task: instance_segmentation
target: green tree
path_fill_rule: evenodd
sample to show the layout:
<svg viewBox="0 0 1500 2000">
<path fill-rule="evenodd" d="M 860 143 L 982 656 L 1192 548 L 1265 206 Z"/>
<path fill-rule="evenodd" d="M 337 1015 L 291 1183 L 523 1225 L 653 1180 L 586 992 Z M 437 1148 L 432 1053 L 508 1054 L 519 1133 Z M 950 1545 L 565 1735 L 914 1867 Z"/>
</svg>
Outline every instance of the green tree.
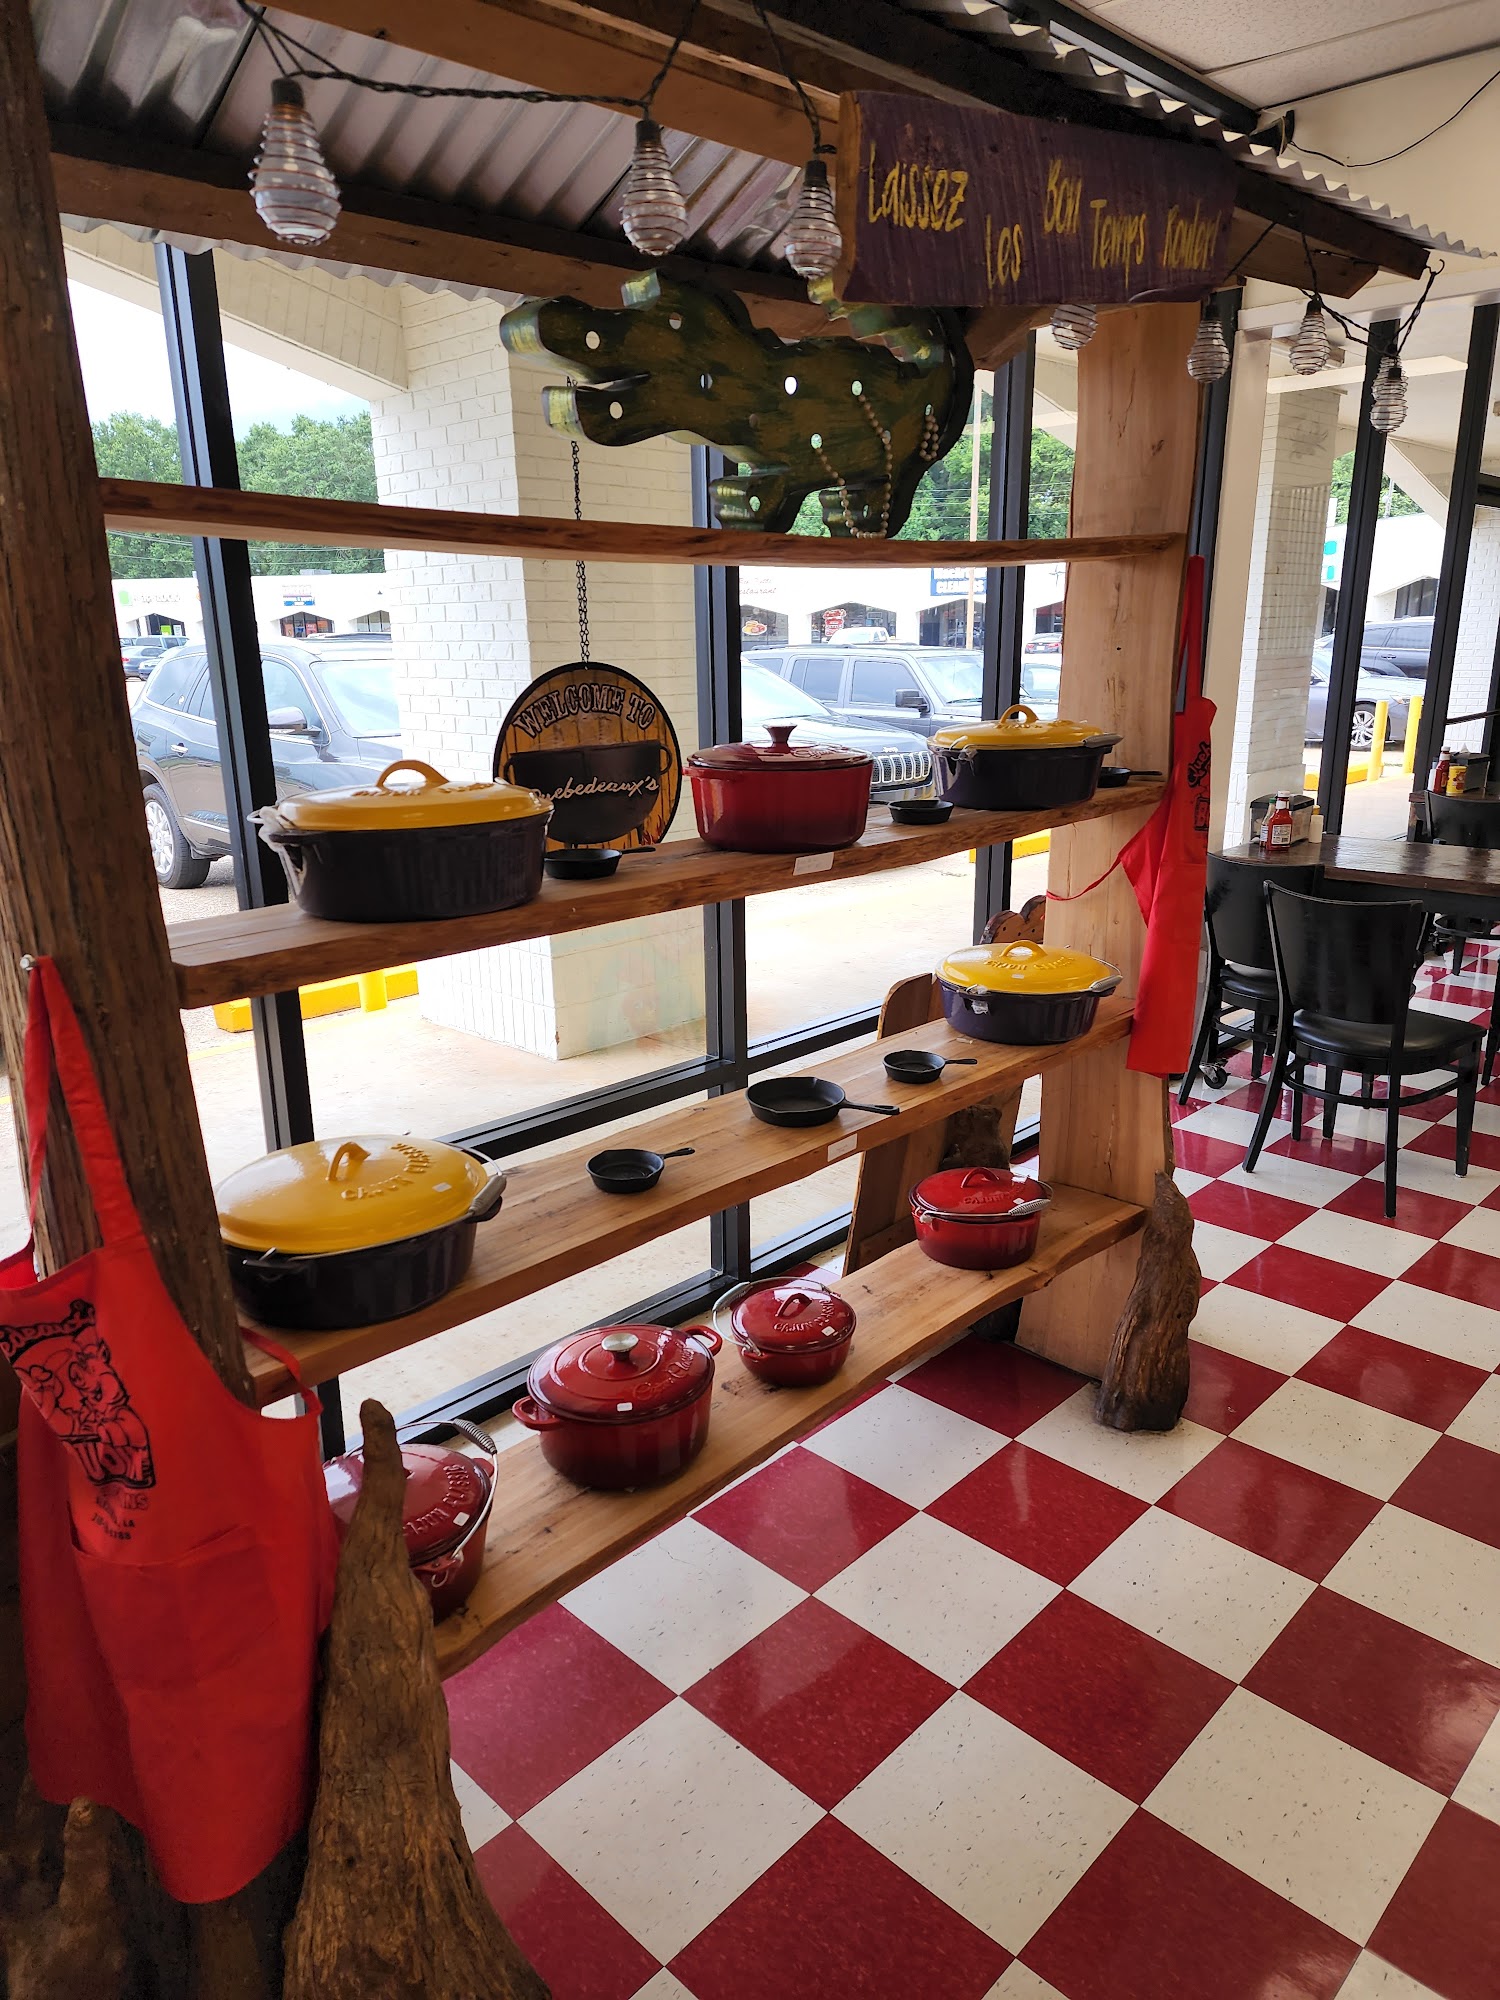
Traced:
<svg viewBox="0 0 1500 2000">
<path fill-rule="evenodd" d="M 1047 431 L 1034 428 L 1031 439 L 1029 503 L 1027 533 L 1034 538 L 1060 537 L 1067 535 L 1074 460 L 1073 449 Z"/>
<path fill-rule="evenodd" d="M 968 539 L 970 530 L 970 486 L 972 467 L 972 429 L 962 434 L 946 456 L 930 468 L 917 490 L 908 519 L 896 538 L 908 540 Z M 1066 536 L 1074 456 L 1071 448 L 1044 430 L 1032 430 L 1027 534 L 1032 537 Z M 817 496 L 809 494 L 800 511 L 792 532 L 817 535 L 826 533 Z M 989 514 L 989 477 L 987 464 L 981 464 L 977 537 L 985 539 Z"/>
<path fill-rule="evenodd" d="M 132 412 L 120 412 L 92 424 L 96 464 L 100 476 L 178 484 L 182 477 L 176 430 L 158 419 Z M 107 538 L 112 576 L 121 578 L 142 579 L 192 576 L 193 570 L 191 544 L 187 536 L 146 534 L 132 535 L 110 533 Z"/>
<path fill-rule="evenodd" d="M 1330 491 L 1336 502 L 1336 522 L 1347 524 L 1354 455 L 1352 450 L 1339 456 L 1333 463 Z M 1381 483 L 1380 515 L 1386 517 L 1411 515 L 1423 511 L 1416 502 L 1386 475 Z"/>
</svg>

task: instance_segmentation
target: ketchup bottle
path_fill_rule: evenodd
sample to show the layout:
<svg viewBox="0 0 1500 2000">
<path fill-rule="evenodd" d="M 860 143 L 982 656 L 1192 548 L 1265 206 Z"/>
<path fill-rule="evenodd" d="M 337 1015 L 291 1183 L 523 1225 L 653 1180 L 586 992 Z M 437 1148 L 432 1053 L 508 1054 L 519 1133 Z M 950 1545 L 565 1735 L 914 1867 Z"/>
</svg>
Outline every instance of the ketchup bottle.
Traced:
<svg viewBox="0 0 1500 2000">
<path fill-rule="evenodd" d="M 1292 845 L 1293 820 L 1288 795 L 1278 794 L 1262 826 L 1262 848 L 1268 852 L 1287 849 Z"/>
</svg>

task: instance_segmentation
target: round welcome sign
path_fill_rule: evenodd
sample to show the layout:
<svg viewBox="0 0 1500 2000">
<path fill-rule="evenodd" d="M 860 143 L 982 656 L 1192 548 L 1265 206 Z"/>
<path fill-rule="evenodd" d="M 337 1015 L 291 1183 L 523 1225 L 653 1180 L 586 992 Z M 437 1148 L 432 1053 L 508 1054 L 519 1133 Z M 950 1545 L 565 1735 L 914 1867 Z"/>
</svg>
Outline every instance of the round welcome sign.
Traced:
<svg viewBox="0 0 1500 2000">
<path fill-rule="evenodd" d="M 496 743 L 492 775 L 549 795 L 554 803 L 548 843 L 565 846 L 653 847 L 663 838 L 676 810 L 681 790 L 681 759 L 677 736 L 666 710 L 650 689 L 629 673 L 605 662 L 575 662 L 548 671 L 529 684 L 510 709 Z"/>
</svg>

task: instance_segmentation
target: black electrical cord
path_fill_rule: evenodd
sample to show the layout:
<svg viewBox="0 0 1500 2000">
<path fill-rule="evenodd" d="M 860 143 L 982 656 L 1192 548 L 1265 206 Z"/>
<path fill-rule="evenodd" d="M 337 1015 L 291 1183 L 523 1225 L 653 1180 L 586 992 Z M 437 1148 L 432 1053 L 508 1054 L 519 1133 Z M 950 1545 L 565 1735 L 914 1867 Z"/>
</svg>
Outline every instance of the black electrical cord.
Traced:
<svg viewBox="0 0 1500 2000">
<path fill-rule="evenodd" d="M 1388 163 L 1404 156 L 1429 140 L 1451 124 L 1500 78 L 1500 69 L 1490 76 L 1446 118 L 1418 138 L 1394 152 L 1363 162 L 1349 162 L 1305 145 L 1293 138 L 1288 143 L 1291 149 L 1327 161 L 1344 170 L 1355 171 Z"/>
<path fill-rule="evenodd" d="M 821 123 L 815 107 L 795 70 L 761 0 L 753 0 L 754 10 L 775 54 L 779 66 L 798 98 L 812 135 L 814 157 L 836 153 L 835 147 L 822 141 Z"/>
</svg>

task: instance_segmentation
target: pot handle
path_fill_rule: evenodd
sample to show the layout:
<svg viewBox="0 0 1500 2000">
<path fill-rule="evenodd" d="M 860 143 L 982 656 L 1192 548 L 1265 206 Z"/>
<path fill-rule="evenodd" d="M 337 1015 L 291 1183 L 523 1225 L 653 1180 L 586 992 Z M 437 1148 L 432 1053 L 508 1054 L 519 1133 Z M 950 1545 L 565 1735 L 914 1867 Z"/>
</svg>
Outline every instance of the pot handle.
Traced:
<svg viewBox="0 0 1500 2000">
<path fill-rule="evenodd" d="M 1038 719 L 1036 711 L 1025 703 L 1017 703 L 1006 709 L 997 719 L 999 723 L 1003 724 L 1019 717 L 1029 724 L 1035 724 Z"/>
<path fill-rule="evenodd" d="M 392 762 L 383 769 L 376 782 L 376 790 L 388 790 L 387 780 L 397 771 L 414 771 L 420 773 L 423 779 L 423 785 L 412 789 L 422 790 L 432 785 L 445 785 L 448 781 L 445 776 L 428 763 L 414 758 L 403 758 Z"/>
<path fill-rule="evenodd" d="M 736 1285 L 722 1295 L 713 1305 L 710 1315 L 714 1329 L 722 1342 L 724 1336 L 722 1317 L 753 1290 L 753 1283 L 745 1282 Z M 747 1349 L 745 1338 L 733 1329 L 731 1321 L 730 1338 L 743 1349 Z M 747 1351 L 758 1352 L 751 1343 Z"/>
<path fill-rule="evenodd" d="M 246 816 L 247 822 L 255 827 L 260 839 L 277 853 L 295 897 L 301 886 L 306 864 L 300 849 L 300 838 L 297 830 L 271 805 L 253 811 Z"/>
<path fill-rule="evenodd" d="M 488 1176 L 484 1185 L 476 1194 L 472 1201 L 464 1219 L 468 1221 L 479 1222 L 490 1219 L 501 1207 L 507 1180 L 507 1174 L 502 1170 Z"/>
<path fill-rule="evenodd" d="M 684 1338 L 692 1340 L 710 1355 L 718 1353 L 723 1345 L 722 1336 L 716 1327 L 696 1325 L 682 1329 Z"/>
<path fill-rule="evenodd" d="M 331 1159 L 326 1174 L 326 1178 L 331 1184 L 345 1177 L 346 1171 L 357 1166 L 369 1157 L 368 1151 L 355 1140 L 346 1140 L 339 1145 Z"/>
<path fill-rule="evenodd" d="M 562 1421 L 555 1413 L 544 1409 L 528 1394 L 517 1399 L 511 1406 L 511 1415 L 525 1427 L 533 1431 L 540 1432 L 558 1427 Z"/>
<path fill-rule="evenodd" d="M 1001 1170 L 987 1167 L 976 1167 L 966 1172 L 960 1184 L 961 1189 L 977 1184 L 986 1185 L 997 1182 L 1002 1178 Z"/>
</svg>

